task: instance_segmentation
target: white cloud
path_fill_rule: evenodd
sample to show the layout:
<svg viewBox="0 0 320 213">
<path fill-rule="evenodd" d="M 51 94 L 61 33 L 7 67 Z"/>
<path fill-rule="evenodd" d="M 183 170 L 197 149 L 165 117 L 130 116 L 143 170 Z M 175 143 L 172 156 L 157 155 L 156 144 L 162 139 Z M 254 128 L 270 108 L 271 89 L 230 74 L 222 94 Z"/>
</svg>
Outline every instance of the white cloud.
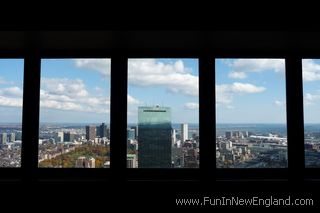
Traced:
<svg viewBox="0 0 320 213">
<path fill-rule="evenodd" d="M 40 103 L 40 107 L 50 109 L 65 110 L 69 110 L 81 112 L 104 113 L 109 113 L 110 103 L 110 98 L 105 96 L 97 95 L 96 88 L 93 88 L 94 93 L 90 93 L 86 88 L 84 82 L 80 79 L 56 78 L 41 78 Z M 0 106 L 18 107 L 22 107 L 22 89 L 18 87 L 10 87 L 6 88 L 0 88 Z M 134 103 L 139 103 L 139 101 L 131 97 L 130 96 L 130 101 Z"/>
<path fill-rule="evenodd" d="M 86 97 L 88 94 L 87 90 L 85 89 L 85 85 L 81 79 L 77 79 L 57 78 L 42 78 L 41 81 L 41 88 L 46 91 L 50 91 L 51 94 L 56 95 L 63 95 L 77 97 Z"/>
<path fill-rule="evenodd" d="M 2 88 L 0 90 L 0 95 L 7 96 L 15 96 L 22 97 L 23 93 L 22 89 L 18 88 L 20 87 L 15 86 L 14 87 Z"/>
<path fill-rule="evenodd" d="M 105 113 L 109 112 L 110 101 L 109 97 L 105 97 L 97 96 L 94 94 L 90 94 L 86 87 L 84 83 L 81 79 L 55 78 L 42 78 L 41 83 L 40 98 L 41 96 L 40 106 L 45 108 L 63 110 L 72 110 L 82 112 Z"/>
<path fill-rule="evenodd" d="M 307 92 L 304 96 L 304 103 L 307 107 L 308 106 L 315 104 L 315 102 L 319 101 L 320 99 L 320 95 L 316 95 L 308 93 Z"/>
<path fill-rule="evenodd" d="M 286 102 L 284 101 L 275 100 L 274 102 L 275 106 L 280 107 L 285 107 L 286 106 Z"/>
<path fill-rule="evenodd" d="M 22 98 L 23 92 L 21 88 L 15 86 L 13 87 L 1 88 L 0 91 L 0 106 L 15 107 L 22 107 Z M 7 84 L 7 82 L 1 82 L 2 81 L 4 80 L 0 76 L 0 84 Z"/>
<path fill-rule="evenodd" d="M 85 111 L 85 109 L 79 104 L 71 102 L 64 102 L 52 100 L 47 100 L 45 99 L 40 101 L 40 106 L 46 108 L 56 109 L 63 110 L 70 110 L 81 111 Z"/>
<path fill-rule="evenodd" d="M 199 104 L 197 103 L 191 102 L 189 102 L 185 104 L 184 107 L 186 109 L 192 110 L 196 110 L 199 109 Z"/>
<path fill-rule="evenodd" d="M 182 60 L 178 60 L 175 62 L 167 62 L 169 63 L 160 62 L 155 59 L 133 59 L 129 60 L 128 69 L 129 70 L 128 74 L 129 84 L 139 86 L 163 86 L 169 91 L 176 93 L 180 93 L 185 95 L 196 96 L 198 95 L 198 76 L 192 75 L 190 69 L 185 66 Z"/>
<path fill-rule="evenodd" d="M 0 106 L 16 107 L 22 107 L 22 100 L 21 96 L 20 98 L 14 98 L 10 97 L 0 96 Z"/>
<path fill-rule="evenodd" d="M 235 59 L 231 65 L 234 70 L 238 72 L 261 72 L 269 70 L 274 70 L 275 72 L 279 72 L 284 71 L 285 67 L 285 60 L 283 59 Z"/>
<path fill-rule="evenodd" d="M 266 90 L 267 89 L 263 87 L 259 87 L 252 84 L 235 82 L 232 84 L 226 84 L 216 85 L 216 102 L 218 106 L 220 105 L 224 105 L 228 107 L 228 108 L 232 108 L 234 107 L 230 105 L 232 103 L 234 95 L 239 94 L 247 94 L 260 93 Z"/>
<path fill-rule="evenodd" d="M 230 85 L 224 84 L 222 85 L 216 85 L 216 103 L 219 104 L 227 105 L 231 103 L 233 99 L 233 94 L 231 90 L 229 89 L 230 87 Z"/>
<path fill-rule="evenodd" d="M 236 93 L 259 93 L 265 91 L 266 88 L 262 87 L 260 87 L 247 83 L 243 83 L 235 82 L 235 84 L 234 82 L 230 88 L 231 90 L 232 91 Z"/>
<path fill-rule="evenodd" d="M 8 81 L 6 80 L 2 77 L 0 77 L 0 84 L 6 85 L 10 85 L 15 83 L 12 81 Z"/>
<path fill-rule="evenodd" d="M 229 78 L 238 79 L 245 79 L 247 76 L 245 72 L 238 72 L 232 71 L 234 72 L 230 72 L 228 75 Z"/>
<path fill-rule="evenodd" d="M 143 103 L 137 99 L 136 99 L 128 94 L 128 99 L 127 100 L 129 105 L 133 105 L 140 104 Z"/>
<path fill-rule="evenodd" d="M 303 67 L 303 77 L 304 81 L 315 81 L 320 80 L 320 64 L 317 64 L 314 60 L 310 59 L 305 59 L 302 61 Z"/>
<path fill-rule="evenodd" d="M 132 59 L 128 61 L 128 83 L 132 85 L 145 87 L 148 86 L 163 86 L 169 91 L 175 93 L 180 93 L 185 95 L 196 96 L 198 95 L 198 76 L 191 74 L 191 70 L 185 66 L 182 60 L 178 60 L 174 62 L 169 61 L 167 62 L 161 62 L 155 59 Z M 76 67 L 88 69 L 94 71 L 96 71 L 105 77 L 110 76 L 110 60 L 106 59 L 75 59 L 75 63 Z"/>
<path fill-rule="evenodd" d="M 235 59 L 237 60 L 230 61 L 230 60 L 225 63 L 227 65 L 233 70 L 228 75 L 230 78 L 243 79 L 247 77 L 247 73 L 252 72 L 260 72 L 269 71 L 280 72 L 284 72 L 285 68 L 285 60 L 281 59 Z"/>
<path fill-rule="evenodd" d="M 111 60 L 109 59 L 74 59 L 76 67 L 91 70 L 96 71 L 100 73 L 103 77 L 108 77 L 110 76 Z"/>
<path fill-rule="evenodd" d="M 65 110 L 69 110 L 82 112 L 103 113 L 109 113 L 110 100 L 109 97 L 98 95 L 97 97 L 95 88 L 93 88 L 94 93 L 91 93 L 87 90 L 85 85 L 82 80 L 78 79 L 58 78 L 41 78 L 40 103 L 40 107 L 51 109 Z M 18 87 L 10 87 L 6 88 L 0 88 L 0 106 L 18 107 L 22 107 L 22 89 Z M 136 99 L 132 99 L 133 101 L 137 101 Z"/>
</svg>

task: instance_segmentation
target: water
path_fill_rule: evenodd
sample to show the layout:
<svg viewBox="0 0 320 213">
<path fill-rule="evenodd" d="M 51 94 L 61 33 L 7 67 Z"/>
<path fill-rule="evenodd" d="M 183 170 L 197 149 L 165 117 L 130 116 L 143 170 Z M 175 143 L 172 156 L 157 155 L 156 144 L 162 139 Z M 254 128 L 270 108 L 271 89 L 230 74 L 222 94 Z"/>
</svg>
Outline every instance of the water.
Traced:
<svg viewBox="0 0 320 213">
<path fill-rule="evenodd" d="M 266 134 L 270 133 L 279 134 L 283 136 L 285 136 L 287 135 L 287 131 L 286 124 L 217 124 L 217 129 L 216 134 L 217 136 L 224 135 L 226 131 L 245 131 L 252 132 L 255 134 Z"/>
</svg>

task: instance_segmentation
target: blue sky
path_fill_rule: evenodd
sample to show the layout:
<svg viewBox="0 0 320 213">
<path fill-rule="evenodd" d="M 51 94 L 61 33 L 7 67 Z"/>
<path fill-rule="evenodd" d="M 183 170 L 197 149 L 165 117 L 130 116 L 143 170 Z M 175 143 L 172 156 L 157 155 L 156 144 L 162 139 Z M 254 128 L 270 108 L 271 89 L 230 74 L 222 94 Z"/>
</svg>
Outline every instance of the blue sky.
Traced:
<svg viewBox="0 0 320 213">
<path fill-rule="evenodd" d="M 10 122 L 18 123 L 22 123 L 22 112 L 23 78 L 23 59 L 0 59 L 0 123 L 7 123 L 5 122 L 12 123 Z"/>
<path fill-rule="evenodd" d="M 40 118 L 40 122 L 53 122 L 76 123 L 100 123 L 102 122 L 109 123 L 110 99 L 110 59 L 43 59 L 41 65 Z"/>
<path fill-rule="evenodd" d="M 285 98 L 285 68 L 283 59 L 216 59 L 216 89 L 217 123 L 286 123 Z M 40 122 L 95 123 L 104 122 L 109 123 L 110 98 L 110 59 L 43 59 L 42 63 L 41 78 L 41 109 Z M 129 70 L 128 85 L 128 123 L 134 123 L 137 119 L 137 107 L 144 105 L 157 105 L 168 106 L 172 108 L 172 122 L 177 123 L 198 123 L 198 59 L 130 59 L 128 63 Z M 20 122 L 22 119 L 23 59 L 0 59 L 0 123 Z M 303 59 L 304 95 L 305 123 L 320 123 L 320 60 Z"/>
<path fill-rule="evenodd" d="M 285 64 L 283 59 L 216 59 L 216 102 L 217 112 L 216 110 L 217 123 L 286 123 L 285 94 Z"/>
<path fill-rule="evenodd" d="M 304 106 L 304 119 L 305 123 L 320 123 L 320 60 L 312 59 L 303 59 L 303 76 L 304 82 L 303 80 Z"/>
</svg>

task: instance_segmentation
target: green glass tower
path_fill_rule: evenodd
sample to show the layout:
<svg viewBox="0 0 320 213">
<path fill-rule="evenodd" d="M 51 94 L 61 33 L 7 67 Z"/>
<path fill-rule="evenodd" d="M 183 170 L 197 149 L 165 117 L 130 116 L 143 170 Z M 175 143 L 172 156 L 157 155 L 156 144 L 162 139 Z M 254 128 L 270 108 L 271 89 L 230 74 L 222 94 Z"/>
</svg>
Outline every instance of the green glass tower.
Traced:
<svg viewBox="0 0 320 213">
<path fill-rule="evenodd" d="M 171 128 L 172 130 L 171 121 L 171 109 L 168 107 L 162 107 L 157 106 L 153 107 L 138 107 L 138 132 L 139 136 L 138 143 L 138 168 L 171 168 Z"/>
</svg>

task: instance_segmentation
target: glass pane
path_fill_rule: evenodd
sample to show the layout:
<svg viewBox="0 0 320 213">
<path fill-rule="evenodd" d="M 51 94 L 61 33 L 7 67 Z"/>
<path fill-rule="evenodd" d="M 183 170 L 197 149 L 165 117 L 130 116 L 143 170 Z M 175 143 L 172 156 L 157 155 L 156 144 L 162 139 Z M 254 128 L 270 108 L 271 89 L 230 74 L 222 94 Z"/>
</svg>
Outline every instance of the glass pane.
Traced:
<svg viewBox="0 0 320 213">
<path fill-rule="evenodd" d="M 0 167 L 21 167 L 21 147 L 22 125 L 22 119 L 23 77 L 23 72 L 24 68 L 23 59 L 0 59 Z"/>
<path fill-rule="evenodd" d="M 130 59 L 128 62 L 128 101 L 127 156 L 127 168 L 199 168 L 199 139 L 198 110 L 199 106 L 198 101 L 198 60 L 194 59 Z"/>
<path fill-rule="evenodd" d="M 320 110 L 319 106 L 320 102 L 320 89 L 319 85 L 320 75 L 320 59 L 305 59 L 302 61 L 303 65 L 303 83 L 304 105 L 304 120 L 305 142 L 305 166 L 310 168 L 315 167 L 320 167 Z"/>
<path fill-rule="evenodd" d="M 110 165 L 109 155 L 110 156 L 109 124 L 110 110 L 110 59 L 44 59 L 42 62 L 40 100 L 40 118 L 39 141 L 39 167 L 58 168 L 108 168 Z"/>
<path fill-rule="evenodd" d="M 216 150 L 217 168 L 282 168 L 287 167 L 287 142 L 285 80 L 285 61 L 282 59 L 216 59 Z"/>
</svg>

